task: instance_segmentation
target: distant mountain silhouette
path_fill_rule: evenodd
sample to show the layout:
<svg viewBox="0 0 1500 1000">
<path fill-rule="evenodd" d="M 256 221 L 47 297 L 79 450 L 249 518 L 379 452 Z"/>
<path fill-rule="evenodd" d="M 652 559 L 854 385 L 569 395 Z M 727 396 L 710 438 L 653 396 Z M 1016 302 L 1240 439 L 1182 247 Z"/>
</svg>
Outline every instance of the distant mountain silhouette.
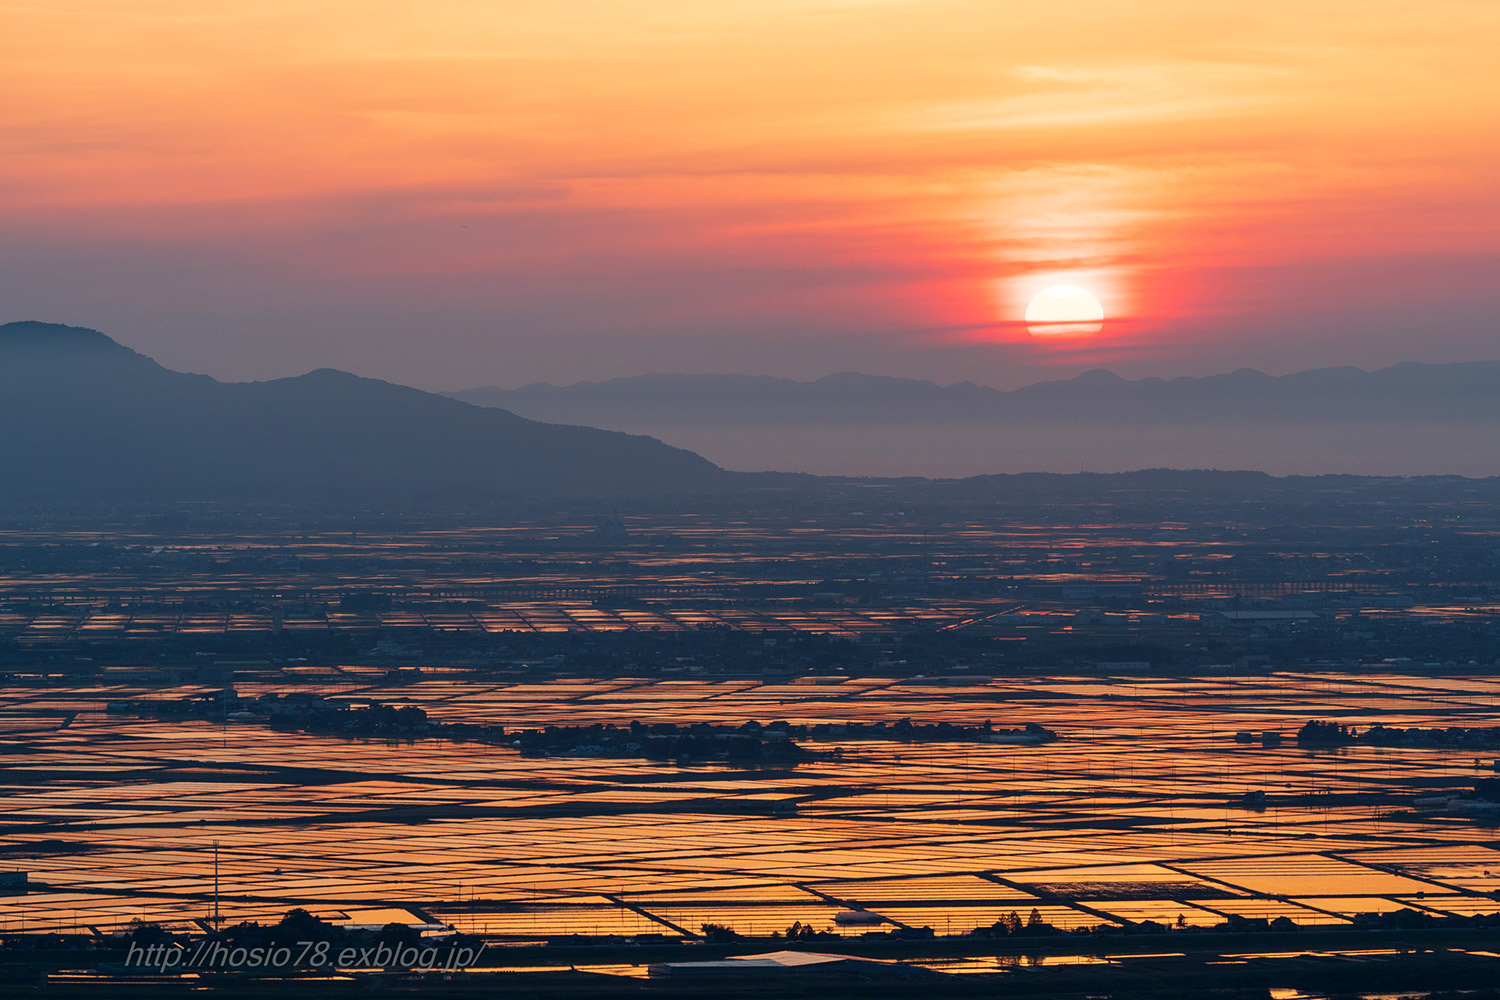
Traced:
<svg viewBox="0 0 1500 1000">
<path fill-rule="evenodd" d="M 1456 364 L 1403 363 L 1371 373 L 1350 367 L 1319 369 L 1278 377 L 1249 369 L 1212 377 L 1126 380 L 1105 369 L 1008 391 L 963 382 L 945 387 L 921 380 L 842 373 L 809 382 L 741 375 L 652 375 L 565 386 L 534 384 L 511 390 L 483 387 L 452 394 L 474 404 L 503 407 L 536 419 L 563 420 L 650 434 L 705 454 L 726 467 L 792 469 L 827 474 L 961 476 L 1024 471 L 1119 471 L 1149 467 L 1261 469 L 1279 474 L 1500 474 L 1500 450 L 1491 443 L 1500 429 L 1500 361 Z"/>
<path fill-rule="evenodd" d="M 539 422 L 418 390 L 328 369 L 268 382 L 232 383 L 172 371 L 96 331 L 47 323 L 19 322 L 0 326 L 0 500 L 194 499 L 391 502 L 539 495 L 601 495 L 669 493 L 721 487 L 726 474 L 702 457 L 643 436 Z"/>
<path fill-rule="evenodd" d="M 480 406 L 502 406 L 543 419 L 587 419 L 605 425 L 649 419 L 685 419 L 722 425 L 959 422 L 981 419 L 1064 421 L 1104 419 L 1146 423 L 1190 413 L 1214 420 L 1248 417 L 1284 419 L 1492 419 L 1500 417 L 1500 361 L 1451 364 L 1404 363 L 1370 373 L 1351 367 L 1317 369 L 1276 378 L 1250 368 L 1212 377 L 1127 380 L 1100 368 L 1067 380 L 1044 382 L 1009 391 L 963 382 L 943 387 L 925 380 L 843 373 L 808 382 L 765 376 L 656 374 L 563 386 L 535 383 L 512 390 L 486 386 L 449 394 Z"/>
</svg>

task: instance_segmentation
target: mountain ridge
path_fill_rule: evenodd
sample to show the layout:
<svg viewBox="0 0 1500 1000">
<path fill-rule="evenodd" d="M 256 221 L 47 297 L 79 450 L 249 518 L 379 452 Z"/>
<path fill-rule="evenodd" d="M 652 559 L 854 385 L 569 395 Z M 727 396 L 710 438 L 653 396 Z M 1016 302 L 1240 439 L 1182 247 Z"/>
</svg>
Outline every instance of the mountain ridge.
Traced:
<svg viewBox="0 0 1500 1000">
<path fill-rule="evenodd" d="M 1007 390 L 966 381 L 945 385 L 927 380 L 841 371 L 807 381 L 764 375 L 654 373 L 559 385 L 536 381 L 508 391 L 490 384 L 444 395 L 476 404 L 555 415 L 576 414 L 606 403 L 629 403 L 639 409 L 712 402 L 712 410 L 695 415 L 710 421 L 733 408 L 765 408 L 765 418 L 784 417 L 784 411 L 771 411 L 792 402 L 800 406 L 823 405 L 825 418 L 838 418 L 833 406 L 863 403 L 883 420 L 944 418 L 940 405 L 986 405 L 1005 416 L 1005 406 L 1040 399 L 1068 399 L 1077 403 L 1093 403 L 1131 399 L 1150 405 L 1211 395 L 1222 404 L 1252 402 L 1243 396 L 1258 391 L 1282 406 L 1289 396 L 1311 393 L 1339 393 L 1341 405 L 1358 401 L 1359 393 L 1384 405 L 1397 401 L 1387 393 L 1433 393 L 1451 403 L 1462 403 L 1476 395 L 1500 407 L 1500 361 L 1460 361 L 1446 365 L 1405 361 L 1368 372 L 1353 366 L 1333 366 L 1276 376 L 1247 367 L 1220 375 L 1127 379 L 1107 369 L 1092 369 L 1068 379 L 1054 379 Z M 907 409 L 888 409 L 894 399 Z M 968 418 L 973 412 L 953 411 Z"/>
<path fill-rule="evenodd" d="M 510 408 L 366 378 L 330 368 L 263 382 L 230 382 L 174 371 L 92 329 L 26 321 L 0 326 L 0 500 L 131 499 L 331 500 L 375 503 L 510 497 L 681 494 L 811 484 L 806 474 L 873 479 L 956 479 L 1013 475 L 1123 474 L 1142 470 L 1250 470 L 1276 476 L 1495 476 L 1500 468 L 1500 361 L 1438 365 L 1407 362 L 1370 372 L 1344 365 L 1276 376 L 1250 369 L 1204 377 L 1124 379 L 1104 368 L 1006 391 L 965 381 L 945 386 L 919 379 L 840 372 L 809 383 L 769 376 L 656 374 L 561 387 L 538 383 L 509 392 Z"/>
<path fill-rule="evenodd" d="M 255 499 L 407 501 L 436 498 L 690 492 L 723 487 L 724 471 L 700 456 L 642 435 L 531 420 L 500 409 L 475 407 L 437 394 L 327 368 L 265 382 L 220 382 L 207 376 L 175 372 L 91 329 L 30 322 L 0 325 L 0 416 L 8 430 L 0 439 L 0 499 Z"/>
<path fill-rule="evenodd" d="M 1105 368 L 1007 390 L 964 382 L 942 385 L 926 380 L 843 372 L 807 382 L 768 376 L 654 374 L 560 386 L 534 382 L 513 391 L 483 386 L 450 395 L 480 405 L 501 406 L 536 419 L 564 420 L 653 434 L 736 468 L 795 468 L 826 475 L 909 475 L 960 477 L 998 472 L 1113 470 L 1148 467 L 1265 469 L 1276 474 L 1489 475 L 1500 473 L 1500 458 L 1489 439 L 1500 436 L 1500 360 L 1441 364 L 1404 362 L 1367 372 L 1352 366 L 1329 366 L 1276 376 L 1250 368 L 1209 376 L 1123 378 Z"/>
<path fill-rule="evenodd" d="M 1276 376 L 1248 367 L 1206 376 L 1147 376 L 1129 380 L 1104 367 L 1087 370 L 1067 379 L 1046 380 L 1007 390 L 963 380 L 946 384 L 911 377 L 874 375 L 850 371 L 837 372 L 806 381 L 778 376 L 735 373 L 680 373 L 656 372 L 599 380 L 582 380 L 570 383 L 529 382 L 511 390 L 488 384 L 441 394 L 467 400 L 479 394 L 503 394 L 510 397 L 530 393 L 584 392 L 649 386 L 655 388 L 696 384 L 755 386 L 780 389 L 824 387 L 857 388 L 905 386 L 944 393 L 971 392 L 1009 396 L 1050 390 L 1059 387 L 1097 386 L 1138 387 L 1221 385 L 1228 383 L 1346 385 L 1359 380 L 1387 384 L 1407 375 L 1437 372 L 1482 374 L 1500 397 L 1500 360 L 1439 363 L 1404 361 L 1371 371 L 1352 366 L 1325 366 Z"/>
</svg>

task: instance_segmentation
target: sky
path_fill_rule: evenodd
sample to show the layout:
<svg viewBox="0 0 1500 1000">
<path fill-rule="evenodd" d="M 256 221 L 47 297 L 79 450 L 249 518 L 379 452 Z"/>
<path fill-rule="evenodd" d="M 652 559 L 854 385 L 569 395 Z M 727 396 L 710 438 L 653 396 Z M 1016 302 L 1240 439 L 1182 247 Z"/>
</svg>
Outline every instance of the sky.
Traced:
<svg viewBox="0 0 1500 1000">
<path fill-rule="evenodd" d="M 846 370 L 1011 387 L 1105 366 L 1129 377 L 1500 358 L 1500 126 L 1500 74 L 1493 68 L 1500 4 L 1473 1 L 1167 0 L 576 0 L 562 5 L 504 0 L 268 0 L 236 5 L 168 0 L 0 0 L 0 320 L 39 319 L 95 327 L 175 368 L 236 380 L 282 377 L 325 365 L 431 389 L 604 379 L 650 372 L 739 372 L 809 379 Z M 1087 289 L 1106 314 L 1098 331 L 1035 335 L 1022 319 L 1033 295 L 1058 283 Z"/>
</svg>

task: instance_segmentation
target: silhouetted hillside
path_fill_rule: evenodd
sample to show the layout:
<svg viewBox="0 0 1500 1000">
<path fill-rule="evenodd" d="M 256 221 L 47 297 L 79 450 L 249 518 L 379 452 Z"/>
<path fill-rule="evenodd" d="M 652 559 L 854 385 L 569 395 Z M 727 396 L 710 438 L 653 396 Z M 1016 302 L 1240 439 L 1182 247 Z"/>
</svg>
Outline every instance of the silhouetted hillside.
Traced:
<svg viewBox="0 0 1500 1000">
<path fill-rule="evenodd" d="M 6 429 L 0 440 L 0 499 L 253 499 L 395 501 L 559 494 L 592 495 L 667 493 L 715 487 L 724 474 L 704 458 L 643 436 L 534 422 L 502 410 L 476 407 L 438 395 L 328 369 L 266 383 L 227 383 L 169 370 L 93 330 L 25 321 L 0 326 L 0 417 Z"/>
<path fill-rule="evenodd" d="M 1320 369 L 1278 377 L 1247 369 L 1213 377 L 1127 380 L 1103 369 L 1007 392 L 966 382 L 943 387 L 927 381 L 844 373 L 809 382 L 736 375 L 655 375 L 565 386 L 534 384 L 510 391 L 486 386 L 454 394 L 477 405 L 502 406 L 535 419 L 568 420 L 652 435 L 697 451 L 729 468 L 799 470 L 824 474 L 963 476 L 1004 472 L 1120 471 L 1145 467 L 1255 469 L 1281 474 L 1458 474 L 1481 476 L 1500 473 L 1500 456 L 1490 442 L 1500 430 L 1500 361 L 1440 365 L 1405 363 L 1371 373 L 1348 367 Z"/>
</svg>

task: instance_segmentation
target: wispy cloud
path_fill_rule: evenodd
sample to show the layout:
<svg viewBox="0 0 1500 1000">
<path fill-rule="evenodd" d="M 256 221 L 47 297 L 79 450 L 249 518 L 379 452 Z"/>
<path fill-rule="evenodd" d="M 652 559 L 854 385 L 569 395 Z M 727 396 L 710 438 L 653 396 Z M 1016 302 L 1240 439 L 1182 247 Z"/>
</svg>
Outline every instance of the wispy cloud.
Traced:
<svg viewBox="0 0 1500 1000">
<path fill-rule="evenodd" d="M 1288 72 L 1272 68 L 1209 63 L 1088 67 L 1022 65 L 1016 69 L 1014 79 L 1025 92 L 954 102 L 923 109 L 912 116 L 914 125 L 935 129 L 970 130 L 1061 129 L 1176 122 L 1268 111 L 1291 98 L 1275 85 L 1285 82 Z"/>
</svg>

